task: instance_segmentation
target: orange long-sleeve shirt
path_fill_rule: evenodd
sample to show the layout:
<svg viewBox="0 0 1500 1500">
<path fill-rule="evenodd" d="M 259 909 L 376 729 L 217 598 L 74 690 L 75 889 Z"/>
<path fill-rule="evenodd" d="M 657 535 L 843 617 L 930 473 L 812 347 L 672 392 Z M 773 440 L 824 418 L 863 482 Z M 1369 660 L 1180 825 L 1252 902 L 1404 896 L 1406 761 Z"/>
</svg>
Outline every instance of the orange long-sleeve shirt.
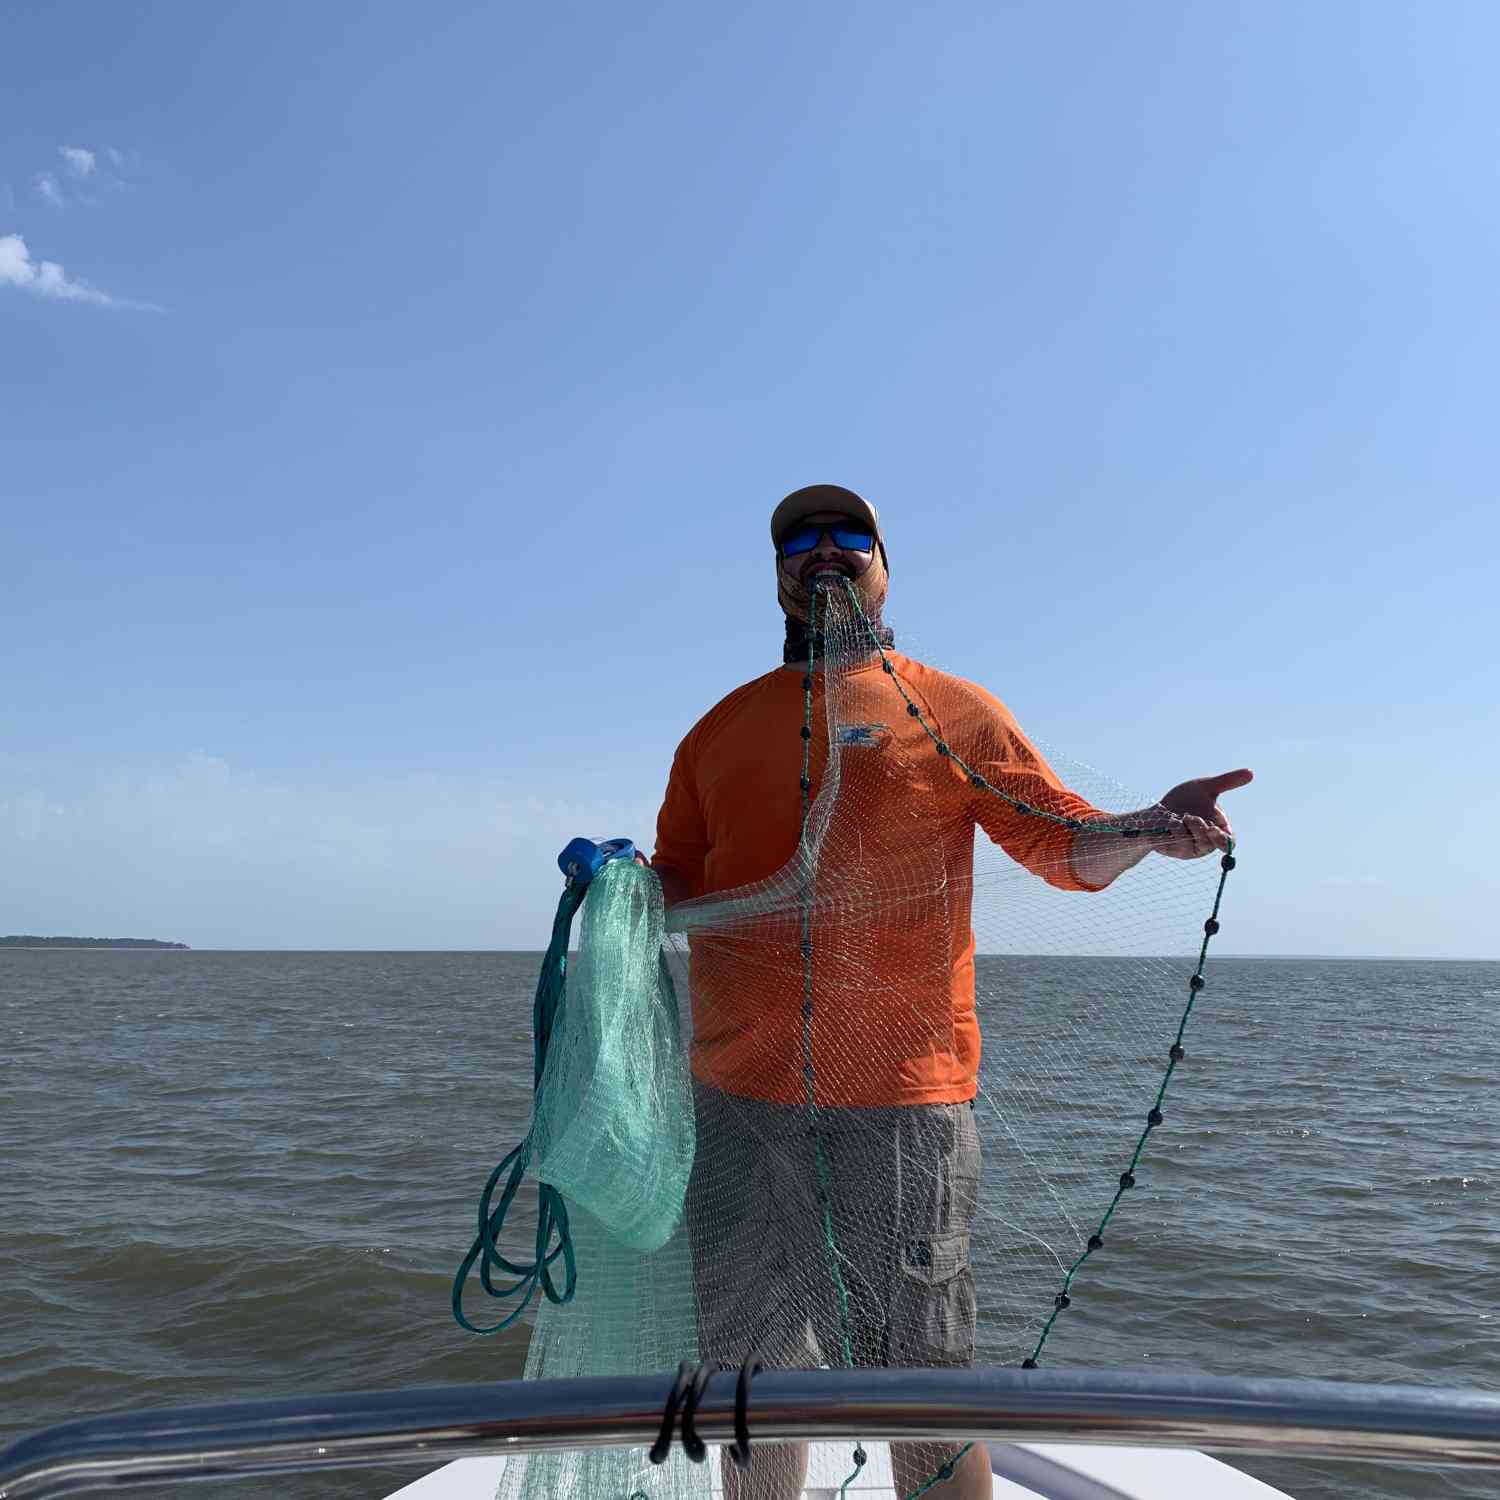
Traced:
<svg viewBox="0 0 1500 1500">
<path fill-rule="evenodd" d="M 676 753 L 658 823 L 654 864 L 677 871 L 695 898 L 755 886 L 747 909 L 771 913 L 746 921 L 730 910 L 690 936 L 694 1075 L 725 1092 L 784 1103 L 805 1102 L 810 1060 L 821 1105 L 874 1106 L 959 1102 L 975 1096 L 980 1052 L 974 993 L 974 939 L 970 922 L 974 827 L 979 826 L 1017 862 L 1062 889 L 1087 890 L 1069 861 L 1073 830 L 1017 811 L 940 755 L 874 654 L 866 664 L 837 673 L 831 709 L 822 672 L 813 673 L 813 733 L 810 742 L 811 795 L 816 799 L 827 773 L 829 735 L 837 740 L 839 782 L 810 877 L 785 868 L 798 850 L 805 697 L 801 670 L 779 668 L 733 691 L 691 729 Z M 974 685 L 890 652 L 893 671 L 932 729 L 977 773 L 1018 800 L 1066 817 L 1088 819 L 1105 815 L 1064 787 L 1000 702 Z M 803 909 L 810 895 L 811 995 L 801 953 Z"/>
</svg>

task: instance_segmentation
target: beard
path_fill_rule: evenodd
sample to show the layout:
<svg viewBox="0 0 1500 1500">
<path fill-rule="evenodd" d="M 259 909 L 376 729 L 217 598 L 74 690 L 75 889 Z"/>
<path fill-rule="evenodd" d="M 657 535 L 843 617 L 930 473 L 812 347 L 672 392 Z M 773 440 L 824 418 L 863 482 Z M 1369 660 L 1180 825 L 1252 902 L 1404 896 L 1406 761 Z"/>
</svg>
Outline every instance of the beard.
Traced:
<svg viewBox="0 0 1500 1500">
<path fill-rule="evenodd" d="M 878 542 L 867 567 L 858 575 L 850 579 L 865 615 L 874 623 L 879 624 L 888 589 L 888 577 L 883 548 Z M 812 587 L 787 575 L 778 557 L 776 563 L 779 605 L 789 619 L 807 623 L 811 611 Z M 850 576 L 841 568 L 835 568 L 843 576 Z"/>
</svg>

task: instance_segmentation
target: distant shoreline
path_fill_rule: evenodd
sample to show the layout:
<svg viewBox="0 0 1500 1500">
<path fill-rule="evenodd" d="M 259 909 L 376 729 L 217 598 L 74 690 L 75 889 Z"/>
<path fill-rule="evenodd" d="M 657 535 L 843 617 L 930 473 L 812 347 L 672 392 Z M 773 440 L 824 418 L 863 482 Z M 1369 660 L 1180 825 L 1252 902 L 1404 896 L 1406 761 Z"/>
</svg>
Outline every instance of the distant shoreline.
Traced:
<svg viewBox="0 0 1500 1500">
<path fill-rule="evenodd" d="M 96 938 L 26 935 L 0 936 L 0 947 L 32 950 L 58 948 L 137 949 L 189 951 L 187 944 L 151 939 L 121 938 Z"/>
</svg>

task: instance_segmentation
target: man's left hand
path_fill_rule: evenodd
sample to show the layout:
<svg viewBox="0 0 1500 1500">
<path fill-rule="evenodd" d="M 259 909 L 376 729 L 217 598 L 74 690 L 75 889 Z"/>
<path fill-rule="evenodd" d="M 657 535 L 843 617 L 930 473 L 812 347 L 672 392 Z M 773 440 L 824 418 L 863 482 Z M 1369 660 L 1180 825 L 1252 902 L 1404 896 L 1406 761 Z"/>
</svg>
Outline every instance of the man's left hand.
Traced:
<svg viewBox="0 0 1500 1500">
<path fill-rule="evenodd" d="M 1151 838 L 1151 846 L 1158 852 L 1173 858 L 1192 859 L 1227 849 L 1232 833 L 1230 822 L 1216 802 L 1221 793 L 1247 785 L 1253 780 L 1253 772 L 1242 768 L 1215 776 L 1189 780 L 1174 787 L 1162 797 L 1158 806 L 1171 814 L 1169 833 Z"/>
</svg>

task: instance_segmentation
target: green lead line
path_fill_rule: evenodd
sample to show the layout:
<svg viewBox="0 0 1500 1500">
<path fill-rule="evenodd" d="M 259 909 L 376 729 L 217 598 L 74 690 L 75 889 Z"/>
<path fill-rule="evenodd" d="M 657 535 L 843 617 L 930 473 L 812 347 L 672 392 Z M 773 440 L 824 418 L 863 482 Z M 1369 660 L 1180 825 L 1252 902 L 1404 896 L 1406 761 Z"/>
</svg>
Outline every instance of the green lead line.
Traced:
<svg viewBox="0 0 1500 1500">
<path fill-rule="evenodd" d="M 1205 921 L 1198 959 L 1166 1067 L 1142 1133 L 1116 1191 L 1080 1258 L 1066 1271 L 1053 1311 L 1046 1321 L 1030 1356 L 1023 1360 L 1023 1367 L 1034 1368 L 1059 1313 L 1070 1304 L 1069 1290 L 1075 1272 L 1095 1249 L 1102 1248 L 1102 1235 L 1119 1205 L 1123 1192 L 1136 1184 L 1134 1175 L 1151 1130 L 1162 1122 L 1161 1106 L 1181 1052 L 1181 1043 L 1198 994 L 1206 985 L 1203 975 L 1210 940 L 1219 929 L 1218 916 L 1228 874 L 1235 866 L 1232 838 L 1221 861 L 1221 873 L 1209 918 Z M 865 630 L 865 634 L 908 710 L 941 757 L 951 760 L 976 789 L 988 791 L 1021 814 L 1077 830 L 1087 828 L 1095 832 L 1119 832 L 1124 838 L 1170 833 L 1170 828 L 1130 828 L 1119 822 L 1092 823 L 1056 814 L 1014 798 L 976 771 L 934 730 L 904 685 L 861 604 L 851 580 L 842 579 L 844 592 Z M 906 1500 L 914 1500 L 939 1480 L 951 1476 L 951 1463 L 946 1474 L 940 1470 Z M 807 725 L 811 722 L 811 671 L 809 666 Z M 809 665 L 813 657 L 810 638 Z"/>
<path fill-rule="evenodd" d="M 1066 1272 L 1053 1309 L 1042 1328 L 1031 1355 L 1022 1361 L 1023 1368 L 1034 1368 L 1059 1313 L 1070 1305 L 1069 1291 L 1075 1274 L 1096 1248 L 1102 1248 L 1102 1237 L 1127 1189 L 1135 1186 L 1135 1173 L 1151 1131 L 1162 1123 L 1161 1107 L 1181 1053 L 1181 1043 L 1197 997 L 1206 984 L 1203 975 L 1209 944 L 1219 929 L 1218 917 L 1229 871 L 1235 867 L 1234 842 L 1230 838 L 1221 861 L 1221 874 L 1193 973 L 1188 982 L 1189 993 L 1145 1129 L 1140 1136 L 1117 1189 L 1081 1255 Z M 851 580 L 842 579 L 842 587 L 886 673 L 890 677 L 906 707 L 941 757 L 951 760 L 975 788 L 989 792 L 1022 814 L 1076 830 L 1119 833 L 1126 838 L 1166 834 L 1170 828 L 1132 828 L 1118 822 L 1091 823 L 1047 811 L 1011 796 L 974 770 L 932 727 L 900 679 L 861 603 Z M 810 894 L 805 894 L 803 919 L 804 993 L 804 1042 L 810 1111 L 816 1123 L 816 1104 L 813 1096 L 810 1039 L 811 975 Z M 809 788 L 808 765 L 812 712 L 812 688 L 817 596 L 815 591 L 811 613 L 804 721 L 803 836 L 805 840 Z M 969 1449 L 968 1444 L 904 1500 L 917 1500 L 936 1484 L 950 1478 L 956 1464 Z M 844 1343 L 848 1363 L 847 1296 L 835 1262 L 830 1262 L 845 1314 Z M 836 1255 L 830 1211 L 825 1198 L 825 1235 L 831 1255 Z M 822 1144 L 818 1138 L 820 1180 L 825 1180 Z"/>
<path fill-rule="evenodd" d="M 801 922 L 801 952 L 803 967 L 803 1040 L 804 1078 L 808 1115 L 813 1131 L 826 1256 L 839 1307 L 841 1351 L 845 1368 L 853 1368 L 848 1291 L 840 1266 L 841 1257 L 834 1232 L 831 1203 L 831 1173 L 818 1122 L 812 1037 L 813 1006 L 812 875 L 807 863 L 806 836 L 811 794 L 810 766 L 818 597 L 816 591 L 811 599 L 808 638 L 808 653 L 804 678 L 804 718 L 802 730 L 801 819 L 799 846 L 804 862 Z"/>
<path fill-rule="evenodd" d="M 942 757 L 952 760 L 975 788 L 987 791 L 1020 813 L 1078 831 L 1086 829 L 1096 833 L 1117 832 L 1128 838 L 1167 835 L 1173 831 L 1168 827 L 1136 828 L 1117 822 L 1095 823 L 1047 811 L 1012 796 L 975 771 L 928 723 L 925 716 L 907 691 L 889 658 L 879 637 L 860 604 L 852 582 L 844 579 L 843 586 L 863 624 L 871 644 L 880 657 L 883 670 L 891 678 L 906 706 L 909 715 L 914 718 Z"/>
<path fill-rule="evenodd" d="M 849 1485 L 857 1478 L 867 1461 L 868 1456 L 860 1441 L 856 1440 L 852 1455 L 853 1468 L 841 1484 L 839 1488 L 839 1500 L 845 1500 Z"/>
<path fill-rule="evenodd" d="M 945 1463 L 914 1490 L 904 1497 L 904 1500 L 918 1500 L 936 1485 L 952 1478 L 957 1465 L 974 1446 L 972 1441 L 965 1444 Z"/>
<path fill-rule="evenodd" d="M 1155 1099 L 1155 1107 L 1159 1109 L 1165 1097 L 1169 1083 L 1175 1069 L 1175 1060 L 1169 1062 L 1168 1068 L 1163 1078 Z"/>
<path fill-rule="evenodd" d="M 1203 975 L 1210 940 L 1219 930 L 1218 915 L 1229 872 L 1235 868 L 1234 843 L 1230 838 L 1220 863 L 1221 872 L 1210 917 L 1204 923 L 1204 934 L 1196 967 L 1188 983 L 1189 992 L 1147 1126 L 1139 1138 L 1127 1169 L 1121 1176 L 1120 1185 L 1089 1241 L 1085 1252 L 1066 1272 L 1052 1314 L 1047 1318 L 1030 1356 L 1023 1360 L 1023 1368 L 1036 1368 L 1041 1351 L 1060 1312 L 1070 1304 L 1069 1290 L 1075 1273 L 1093 1250 L 1102 1247 L 1103 1234 L 1126 1189 L 1135 1185 L 1135 1172 L 1151 1132 L 1161 1121 L 1160 1109 L 1181 1053 L 1181 1043 L 1196 1000 L 1206 984 Z"/>
</svg>

